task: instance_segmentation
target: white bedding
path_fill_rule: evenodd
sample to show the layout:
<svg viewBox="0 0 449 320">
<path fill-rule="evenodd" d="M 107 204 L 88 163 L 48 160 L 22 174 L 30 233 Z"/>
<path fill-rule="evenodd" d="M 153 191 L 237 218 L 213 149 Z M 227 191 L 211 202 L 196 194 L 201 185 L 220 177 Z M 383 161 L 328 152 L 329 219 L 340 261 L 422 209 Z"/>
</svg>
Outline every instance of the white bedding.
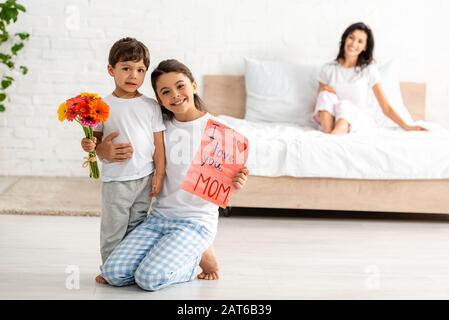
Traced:
<svg viewBox="0 0 449 320">
<path fill-rule="evenodd" d="M 252 122 L 227 116 L 219 116 L 218 119 L 229 125 L 248 138 L 250 143 L 248 161 L 248 167 L 252 175 L 265 176 L 322 177 L 354 179 L 449 179 L 449 130 L 433 123 L 420 121 L 416 122 L 430 130 L 426 132 L 407 132 L 399 128 L 377 128 L 369 131 L 338 136 L 325 134 L 317 130 L 288 123 L 280 123 Z"/>
</svg>

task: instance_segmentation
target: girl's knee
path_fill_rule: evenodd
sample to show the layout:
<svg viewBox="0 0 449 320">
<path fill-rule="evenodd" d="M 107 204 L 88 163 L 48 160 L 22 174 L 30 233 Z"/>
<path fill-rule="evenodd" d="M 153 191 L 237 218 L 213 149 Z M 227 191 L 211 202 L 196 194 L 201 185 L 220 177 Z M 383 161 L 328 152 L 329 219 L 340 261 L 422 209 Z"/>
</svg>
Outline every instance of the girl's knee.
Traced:
<svg viewBox="0 0 449 320">
<path fill-rule="evenodd" d="M 134 281 L 133 277 L 125 273 L 126 272 L 121 272 L 114 268 L 108 265 L 104 265 L 102 269 L 102 275 L 103 277 L 108 283 L 109 284 L 113 286 L 124 286 L 132 284 Z"/>
<path fill-rule="evenodd" d="M 107 281 L 107 283 L 113 286 L 119 286 L 117 287 L 125 286 L 131 284 L 129 280 L 125 277 L 118 275 L 120 274 L 114 273 L 102 273 L 103 278 Z"/>
<path fill-rule="evenodd" d="M 146 272 L 141 269 L 138 269 L 135 274 L 135 281 L 138 286 L 144 290 L 149 291 L 156 291 L 166 286 L 167 286 L 168 279 L 165 273 L 161 272 L 157 273 L 151 272 Z"/>
</svg>

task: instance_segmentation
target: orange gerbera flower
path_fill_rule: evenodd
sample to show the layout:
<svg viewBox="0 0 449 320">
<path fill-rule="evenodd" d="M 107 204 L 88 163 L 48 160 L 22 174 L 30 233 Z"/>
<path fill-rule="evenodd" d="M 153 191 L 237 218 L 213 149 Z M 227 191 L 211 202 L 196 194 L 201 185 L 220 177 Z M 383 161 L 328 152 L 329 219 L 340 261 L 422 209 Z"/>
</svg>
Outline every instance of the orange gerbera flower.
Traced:
<svg viewBox="0 0 449 320">
<path fill-rule="evenodd" d="M 80 95 L 77 96 L 72 98 L 71 98 L 66 101 L 68 109 L 69 108 L 76 107 L 80 104 L 86 103 L 86 98 Z"/>
<path fill-rule="evenodd" d="M 86 97 L 79 95 L 75 97 L 68 100 L 67 101 L 67 105 L 68 109 L 73 111 L 74 112 L 75 112 L 82 117 L 86 117 L 90 115 L 91 110 L 89 104 L 88 106 L 88 101 Z"/>
<path fill-rule="evenodd" d="M 87 103 L 82 103 L 78 104 L 76 109 L 78 114 L 81 116 L 79 117 L 85 118 L 90 116 L 92 110 L 90 104 L 86 102 Z"/>
<path fill-rule="evenodd" d="M 94 99 L 89 102 L 91 109 L 91 115 L 95 120 L 99 121 L 104 122 L 108 119 L 109 115 L 109 106 L 101 99 Z"/>
</svg>

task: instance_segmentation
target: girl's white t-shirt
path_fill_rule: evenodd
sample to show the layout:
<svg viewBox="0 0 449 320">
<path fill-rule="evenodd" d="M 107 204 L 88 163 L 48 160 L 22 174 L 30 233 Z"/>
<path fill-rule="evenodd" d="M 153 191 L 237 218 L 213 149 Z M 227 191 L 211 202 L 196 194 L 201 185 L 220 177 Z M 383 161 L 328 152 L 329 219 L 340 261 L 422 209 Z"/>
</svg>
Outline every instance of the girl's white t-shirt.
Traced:
<svg viewBox="0 0 449 320">
<path fill-rule="evenodd" d="M 381 78 L 379 72 L 375 64 L 371 64 L 363 68 L 357 67 L 348 68 L 341 66 L 336 60 L 326 64 L 320 69 L 318 80 L 322 83 L 333 87 L 337 93 L 337 97 L 341 100 L 350 100 L 354 105 L 363 109 L 369 108 L 369 94 L 373 86 L 381 82 Z"/>
<path fill-rule="evenodd" d="M 154 169 L 153 155 L 155 150 L 153 133 L 163 131 L 165 128 L 162 118 L 161 108 L 155 100 L 144 95 L 130 99 L 124 99 L 116 97 L 111 94 L 103 99 L 110 106 L 110 114 L 108 119 L 104 124 L 100 124 L 93 130 L 103 132 L 103 139 L 116 130 L 120 135 L 113 139 L 113 143 L 130 143 L 133 148 L 133 153 L 132 158 L 125 162 L 108 162 L 102 161 L 101 176 L 103 182 L 116 181 L 128 181 L 142 178 L 152 173 Z"/>
<path fill-rule="evenodd" d="M 168 218 L 189 219 L 193 220 L 205 226 L 210 232 L 215 233 L 218 221 L 218 206 L 190 193 L 184 191 L 181 187 L 188 170 L 201 144 L 201 139 L 209 119 L 214 117 L 207 113 L 194 121 L 182 122 L 173 119 L 165 121 L 166 130 L 164 134 L 166 159 L 166 175 L 162 191 L 158 196 L 153 206 L 153 211 Z"/>
</svg>

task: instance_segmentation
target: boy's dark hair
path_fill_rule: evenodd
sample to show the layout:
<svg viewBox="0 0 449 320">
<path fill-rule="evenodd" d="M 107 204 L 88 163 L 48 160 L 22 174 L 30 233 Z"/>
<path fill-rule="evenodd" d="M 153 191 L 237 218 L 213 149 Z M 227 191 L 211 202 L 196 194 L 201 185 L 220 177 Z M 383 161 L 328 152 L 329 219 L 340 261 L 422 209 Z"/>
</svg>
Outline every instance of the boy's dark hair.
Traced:
<svg viewBox="0 0 449 320">
<path fill-rule="evenodd" d="M 158 95 L 156 87 L 156 83 L 159 77 L 163 74 L 172 72 L 185 74 L 184 75 L 193 83 L 195 80 L 189 68 L 182 63 L 174 59 L 170 59 L 160 62 L 159 64 L 151 74 L 151 82 L 156 98 Z M 194 104 L 197 110 L 202 111 L 207 111 L 206 107 L 204 103 L 199 96 L 195 92 L 194 97 Z M 162 112 L 170 119 L 172 119 L 174 115 L 173 113 L 162 106 Z"/>
<path fill-rule="evenodd" d="M 150 56 L 148 48 L 141 42 L 135 39 L 136 38 L 127 37 L 121 39 L 114 43 L 110 50 L 109 55 L 108 62 L 113 68 L 118 62 L 125 61 L 132 61 L 137 62 L 142 60 L 147 69 L 149 68 L 150 60 Z"/>
<path fill-rule="evenodd" d="M 356 67 L 364 68 L 370 64 L 374 61 L 373 55 L 374 47 L 374 39 L 373 34 L 370 28 L 366 24 L 362 22 L 358 22 L 351 25 L 345 30 L 341 38 L 339 52 L 336 61 L 339 62 L 345 59 L 344 48 L 347 37 L 355 31 L 358 30 L 362 31 L 366 33 L 367 37 L 366 49 L 360 53 L 357 60 Z"/>
</svg>

